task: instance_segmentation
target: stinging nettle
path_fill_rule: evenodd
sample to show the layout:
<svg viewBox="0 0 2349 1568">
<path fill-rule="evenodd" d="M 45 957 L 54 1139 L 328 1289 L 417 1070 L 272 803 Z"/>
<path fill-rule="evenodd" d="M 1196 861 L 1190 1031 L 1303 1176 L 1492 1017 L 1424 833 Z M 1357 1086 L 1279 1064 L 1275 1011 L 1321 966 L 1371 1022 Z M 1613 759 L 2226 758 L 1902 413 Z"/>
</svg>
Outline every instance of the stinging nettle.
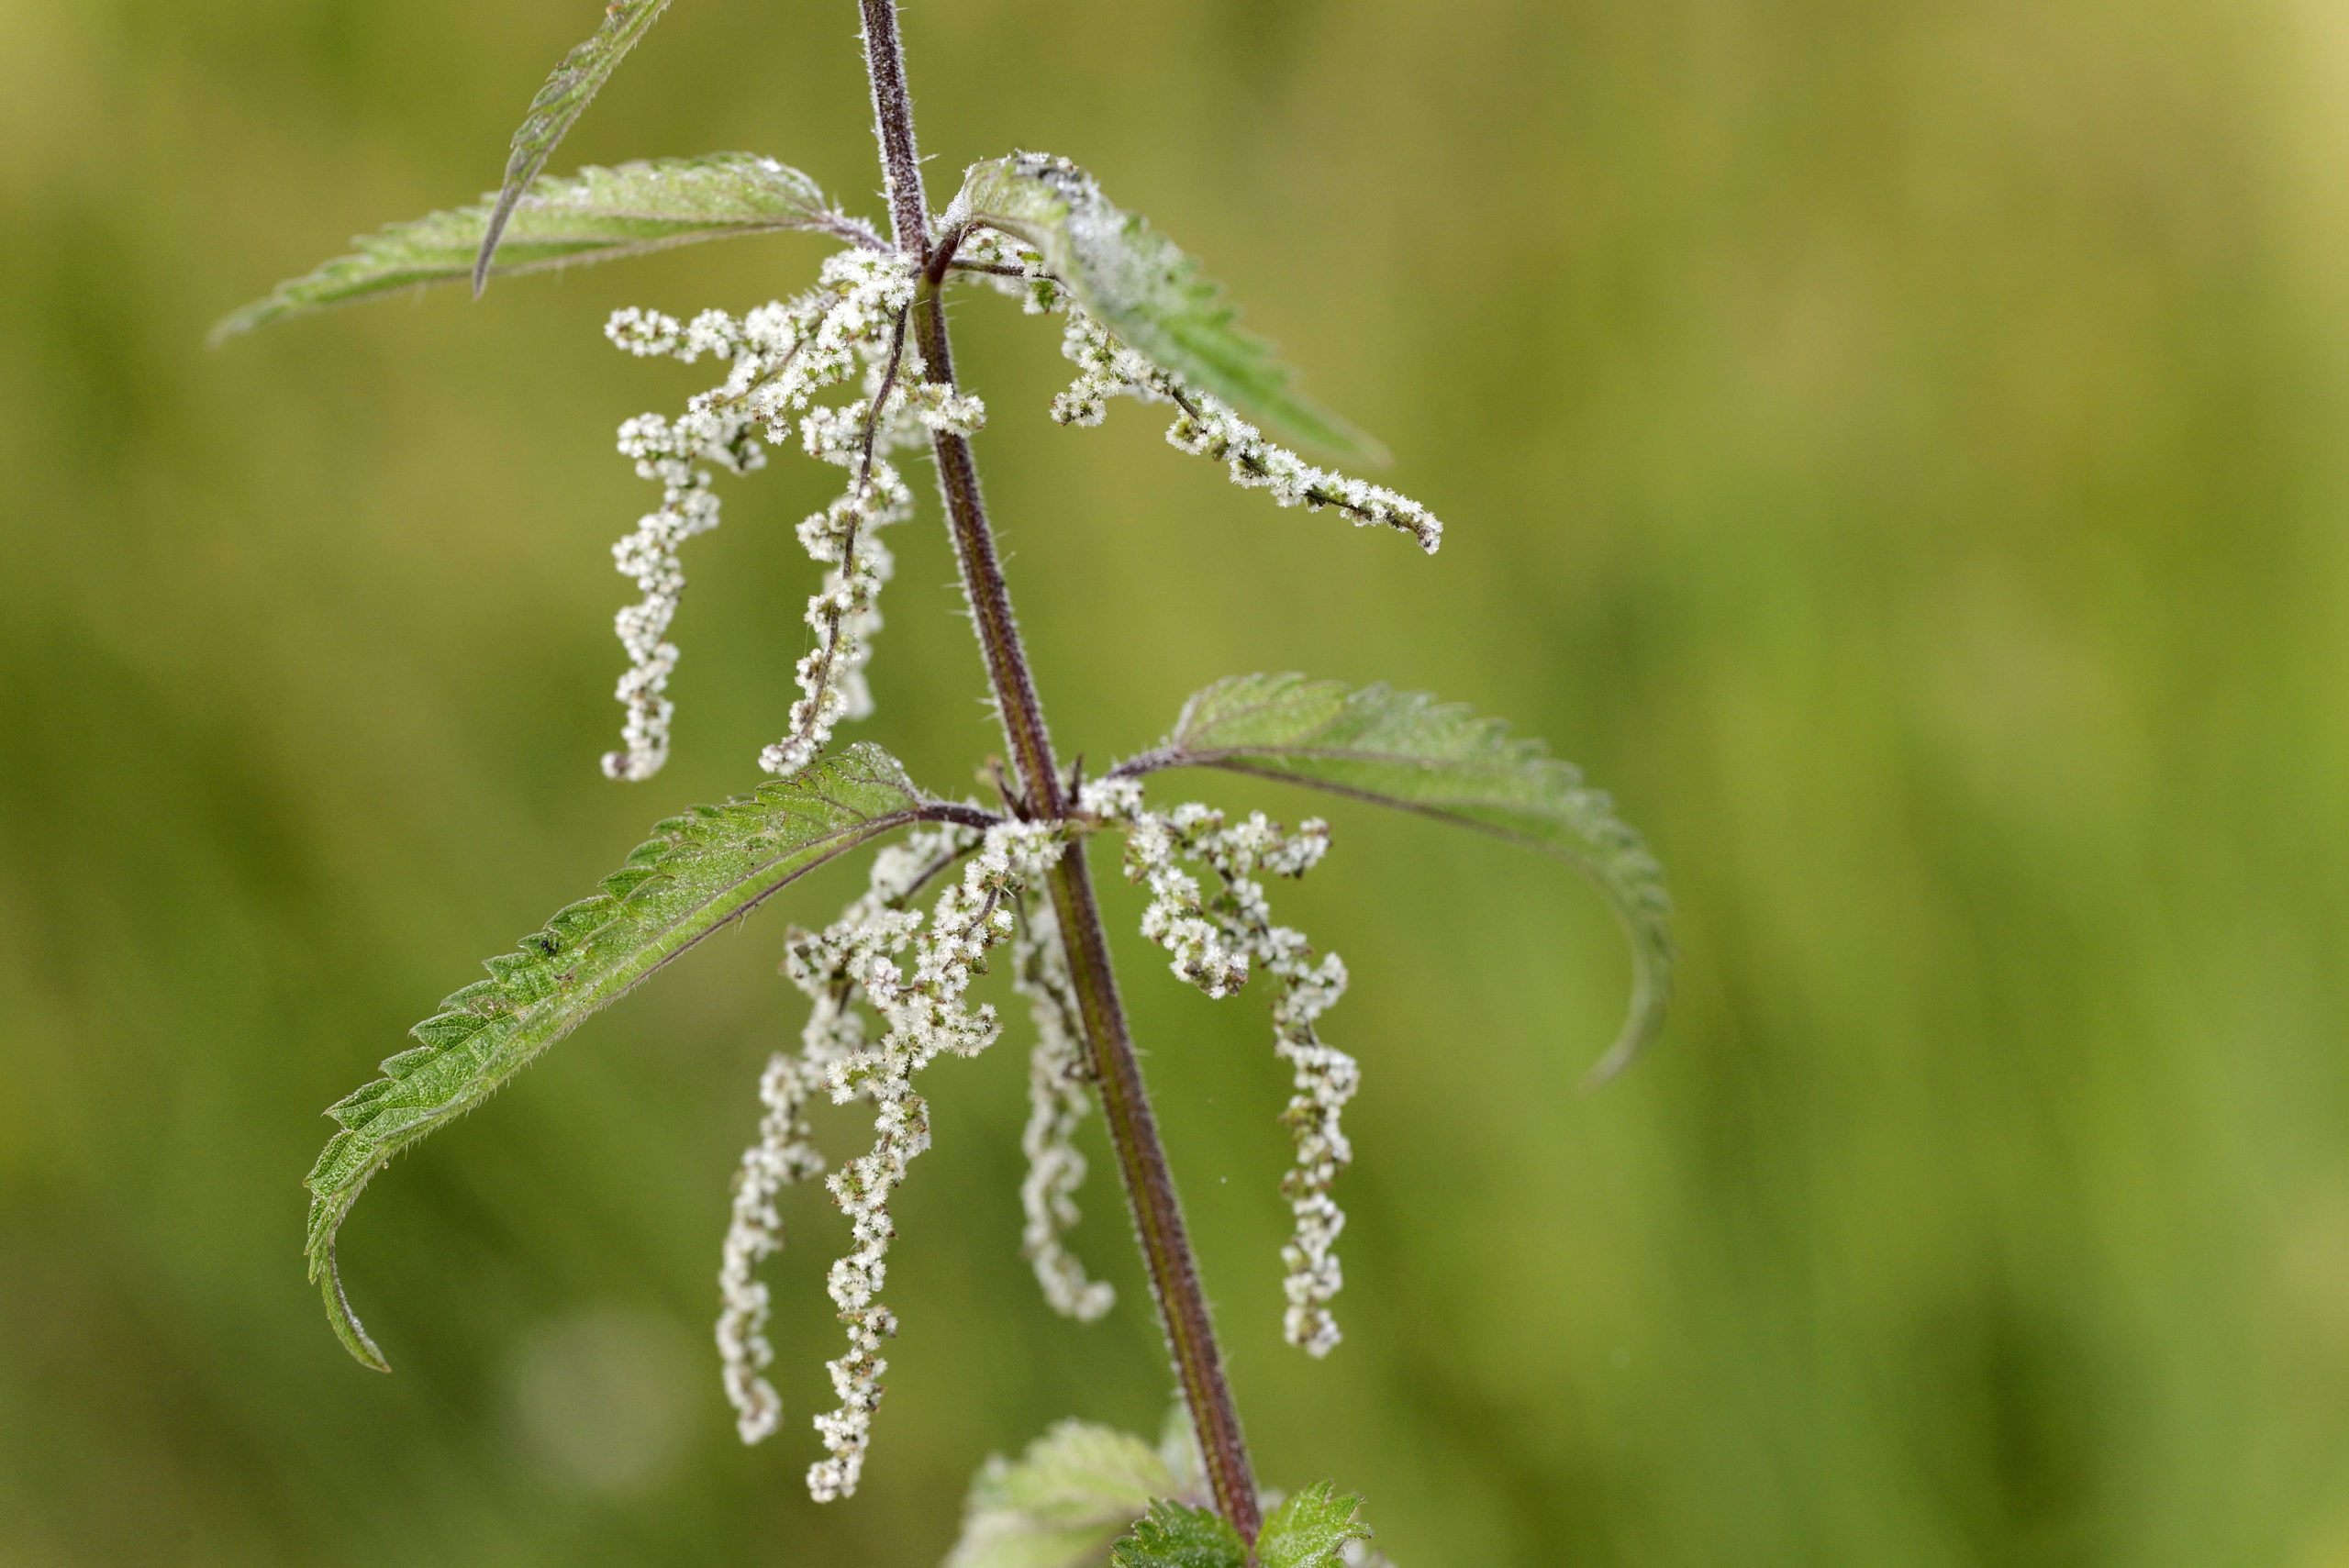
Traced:
<svg viewBox="0 0 2349 1568">
<path fill-rule="evenodd" d="M 1258 1490 L 1118 991 L 1082 846 L 1097 833 L 1121 837 L 1125 874 L 1149 895 L 1141 932 L 1210 998 L 1269 989 L 1275 1051 L 1291 1071 L 1284 1335 L 1316 1358 L 1340 1344 L 1339 1178 L 1354 1156 L 1340 1121 L 1362 1068 L 1319 1029 L 1349 984 L 1344 962 L 1275 919 L 1263 878 L 1301 878 L 1329 850 L 1330 827 L 1148 798 L 1152 774 L 1201 767 L 1301 785 L 1477 829 L 1572 862 L 1609 898 L 1636 958 L 1630 1018 L 1590 1081 L 1617 1073 L 1661 1028 L 1672 963 L 1668 902 L 1653 859 L 1575 769 L 1486 718 L 1419 695 L 1272 674 L 1224 678 L 1191 697 L 1160 745 L 1087 781 L 1058 762 L 1022 647 L 972 456 L 988 410 L 956 380 L 942 297 L 965 284 L 999 291 L 1060 323 L 1073 379 L 1048 411 L 1062 425 L 1097 426 L 1117 396 L 1172 408 L 1166 440 L 1275 502 L 1402 533 L 1432 555 L 1444 528 L 1424 505 L 1275 443 L 1266 427 L 1341 460 L 1383 462 L 1373 440 L 1308 400 L 1193 261 L 1067 160 L 1022 152 L 974 164 L 941 211 L 927 205 L 892 3 L 858 0 L 890 215 L 886 232 L 834 207 L 808 177 L 766 156 L 735 153 L 545 174 L 547 156 L 669 0 L 618 0 L 547 81 L 514 139 L 503 189 L 482 203 L 392 227 L 221 322 L 215 338 L 424 284 L 561 268 L 728 237 L 796 229 L 839 242 L 805 291 L 741 313 L 620 309 L 603 331 L 624 352 L 721 364 L 724 375 L 674 416 L 646 412 L 619 425 L 617 447 L 661 499 L 612 550 L 640 597 L 618 610 L 620 746 L 601 760 L 611 779 L 648 781 L 669 757 L 687 541 L 718 525 L 721 486 L 792 446 L 845 475 L 839 497 L 797 525 L 798 540 L 821 571 L 794 697 L 748 795 L 665 819 L 589 897 L 561 911 L 411 1031 L 416 1043 L 328 1112 L 340 1125 L 313 1169 L 307 1257 L 337 1334 L 363 1363 L 386 1366 L 342 1292 L 335 1235 L 362 1187 L 400 1150 L 466 1112 L 594 1012 L 820 863 L 876 843 L 867 889 L 823 929 L 789 929 L 781 970 L 810 1007 L 797 1051 L 775 1053 L 758 1083 L 758 1134 L 740 1160 L 718 1274 L 719 1377 L 745 1443 L 779 1429 L 761 1262 L 784 1244 L 785 1190 L 819 1178 L 852 1231 L 827 1284 L 846 1335 L 806 1485 L 818 1501 L 857 1491 L 897 1320 L 885 1302 L 893 1195 L 930 1140 L 930 1108 L 915 1082 L 934 1060 L 989 1050 L 1005 1026 L 968 988 L 1003 947 L 1032 1033 L 1020 1251 L 1054 1310 L 1084 1323 L 1114 1305 L 1066 1243 L 1087 1165 L 1074 1134 L 1097 1109 L 1117 1162 L 1173 1358 L 1180 1400 L 1163 1444 L 1070 1421 L 974 1481 L 955 1565 L 1378 1562 L 1354 1498 L 1321 1483 L 1283 1500 Z M 866 673 L 894 562 L 881 535 L 917 506 L 898 454 L 929 452 L 1008 756 L 993 805 L 930 795 L 870 741 L 835 746 L 837 726 L 873 715 Z M 819 1098 L 871 1110 L 871 1146 L 834 1167 L 815 1145 L 806 1112 Z"/>
</svg>

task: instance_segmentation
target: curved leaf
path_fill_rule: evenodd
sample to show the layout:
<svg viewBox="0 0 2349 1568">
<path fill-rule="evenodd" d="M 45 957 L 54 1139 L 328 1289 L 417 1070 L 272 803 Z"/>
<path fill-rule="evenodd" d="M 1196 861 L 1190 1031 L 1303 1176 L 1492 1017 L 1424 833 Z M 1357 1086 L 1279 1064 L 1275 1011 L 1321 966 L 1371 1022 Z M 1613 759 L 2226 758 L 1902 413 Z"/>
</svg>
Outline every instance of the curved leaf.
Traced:
<svg viewBox="0 0 2349 1568">
<path fill-rule="evenodd" d="M 1197 263 L 1141 217 L 1122 212 L 1104 197 L 1093 177 L 1067 160 L 1016 152 L 1010 157 L 972 166 L 946 221 L 974 220 L 1004 230 L 1037 248 L 1052 276 L 1070 290 L 1085 310 L 1132 349 L 1200 388 L 1304 439 L 1339 453 L 1383 462 L 1386 455 L 1374 439 L 1291 389 L 1292 372 L 1274 359 L 1272 345 L 1236 326 L 1237 307 L 1223 300 L 1219 285 L 1199 274 Z"/>
<path fill-rule="evenodd" d="M 526 187 L 534 180 L 555 147 L 625 57 L 669 5 L 671 0 L 611 0 L 596 34 L 572 49 L 541 86 L 513 138 L 504 180 L 472 263 L 473 288 L 477 298 L 485 286 L 500 240 Z"/>
<path fill-rule="evenodd" d="M 1181 1484 L 1167 1458 L 1141 1438 L 1104 1426 L 1065 1419 L 1031 1444 L 1017 1462 L 992 1456 L 974 1479 L 965 1504 L 963 1533 L 944 1568 L 1075 1568 L 1100 1561 L 1113 1540 L 1156 1500 L 1180 1491 Z"/>
<path fill-rule="evenodd" d="M 472 1109 L 555 1041 L 727 921 L 740 917 L 813 867 L 893 828 L 923 820 L 992 820 L 974 808 L 932 802 L 917 791 L 896 761 L 878 747 L 860 742 L 793 779 L 763 784 L 751 795 L 669 818 L 589 897 L 557 913 L 510 953 L 485 962 L 490 977 L 457 991 L 409 1032 L 418 1044 L 382 1062 L 384 1074 L 337 1104 L 327 1113 L 341 1123 L 305 1183 L 312 1194 L 306 1253 L 337 1332 L 356 1358 L 377 1370 L 389 1370 L 344 1298 L 335 1264 L 335 1233 L 364 1185 L 398 1151 Z"/>
<path fill-rule="evenodd" d="M 1618 819 L 1606 795 L 1586 786 L 1573 765 L 1547 755 L 1539 742 L 1509 740 L 1502 723 L 1419 694 L 1397 692 L 1382 684 L 1357 689 L 1288 673 L 1227 678 L 1190 697 L 1165 744 L 1113 770 L 1116 775 L 1135 776 L 1168 767 L 1207 766 L 1282 779 L 1471 827 L 1565 859 L 1584 871 L 1609 898 L 1632 945 L 1636 973 L 1629 1016 L 1620 1035 L 1586 1080 L 1594 1086 L 1619 1073 L 1659 1031 L 1668 1004 L 1674 952 L 1663 873 L 1636 832 Z"/>
<path fill-rule="evenodd" d="M 746 153 L 722 153 L 697 158 L 640 161 L 536 180 L 515 209 L 497 272 L 520 273 L 607 261 L 701 241 L 786 229 L 822 229 L 862 243 L 878 241 L 862 226 L 832 210 L 813 179 L 770 158 Z M 333 260 L 223 319 L 213 330 L 212 341 L 313 311 L 380 296 L 406 287 L 463 279 L 472 266 L 492 211 L 478 204 L 391 226 L 354 240 L 358 252 Z"/>
</svg>

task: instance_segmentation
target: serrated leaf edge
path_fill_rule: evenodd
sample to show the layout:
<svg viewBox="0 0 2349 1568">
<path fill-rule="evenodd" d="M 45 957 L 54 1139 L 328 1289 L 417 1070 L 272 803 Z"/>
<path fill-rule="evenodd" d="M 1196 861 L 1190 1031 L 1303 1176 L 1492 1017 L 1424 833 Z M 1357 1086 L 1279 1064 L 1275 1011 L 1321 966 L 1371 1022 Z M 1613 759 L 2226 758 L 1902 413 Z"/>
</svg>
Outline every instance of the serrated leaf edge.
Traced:
<svg viewBox="0 0 2349 1568">
<path fill-rule="evenodd" d="M 795 229 L 828 233 L 868 250 L 885 245 L 865 224 L 839 211 L 809 176 L 763 154 L 724 151 L 685 158 L 636 161 L 611 166 L 587 165 L 568 175 L 538 177 L 522 197 L 518 211 L 575 211 L 591 217 L 615 221 L 701 223 L 696 229 L 651 238 L 614 239 L 599 243 L 584 236 L 571 251 L 499 264 L 496 275 L 519 275 L 594 264 L 712 240 Z M 392 255 L 415 231 L 451 220 L 487 220 L 490 195 L 480 202 L 390 224 L 351 239 L 352 251 L 329 259 L 218 320 L 207 337 L 214 348 L 236 336 L 287 319 L 462 279 L 466 275 L 462 263 L 395 274 L 340 297 L 306 302 L 300 292 L 328 288 Z M 727 218 L 634 207 L 595 207 L 581 198 L 600 180 L 617 182 L 665 174 L 721 173 L 744 164 L 805 187 L 807 205 L 803 212 Z"/>
<path fill-rule="evenodd" d="M 1197 1559 L 1178 1558 L 1173 1554 L 1185 1544 L 1176 1540 L 1179 1532 L 1200 1531 L 1207 1539 L 1199 1543 L 1223 1554 L 1216 1568 L 1242 1568 L 1249 1559 L 1245 1545 L 1231 1526 L 1214 1509 L 1160 1498 L 1111 1546 L 1110 1568 L 1195 1568 Z"/>
<path fill-rule="evenodd" d="M 1264 1568 L 1323 1568 L 1334 1560 L 1348 1541 L 1373 1540 L 1374 1532 L 1358 1519 L 1363 1499 L 1357 1495 L 1337 1493 L 1334 1482 L 1325 1480 L 1307 1486 L 1283 1502 L 1266 1519 L 1256 1543 L 1255 1556 Z M 1289 1539 L 1308 1529 L 1308 1514 L 1319 1516 L 1311 1524 L 1315 1538 L 1293 1544 Z"/>
<path fill-rule="evenodd" d="M 312 1194 L 305 1251 L 334 1330 L 356 1359 L 377 1371 L 389 1365 L 352 1310 L 339 1274 L 335 1242 L 340 1225 L 369 1182 L 405 1147 L 477 1106 L 568 1033 L 729 922 L 739 918 L 817 866 L 881 835 L 923 821 L 955 820 L 981 827 L 995 818 L 975 807 L 930 800 L 917 792 L 893 757 L 877 746 L 860 742 L 793 779 L 770 783 L 718 806 L 702 806 L 662 821 L 589 898 L 566 906 L 509 952 L 484 962 L 492 977 L 458 989 L 408 1032 L 419 1044 L 378 1064 L 384 1076 L 362 1085 L 326 1113 L 345 1124 L 326 1144 L 304 1184 Z M 884 784 L 902 792 L 909 805 L 807 840 L 776 843 L 776 854 L 634 945 L 651 959 L 631 973 L 623 957 L 606 976 L 610 991 L 587 996 L 564 992 L 600 942 L 611 940 L 646 891 L 688 869 L 695 856 L 771 836 L 753 829 L 729 840 L 723 831 L 754 820 L 785 823 L 793 806 L 841 805 L 813 786 L 832 782 Z M 443 1062 L 470 1068 L 436 1105 L 401 1107 L 395 1121 L 373 1108 L 395 1089 Z M 544 1035 L 503 1060 L 475 1051 L 476 1041 L 503 1024 L 508 1036 L 525 1036 L 546 1002 L 563 1002 Z"/>
</svg>

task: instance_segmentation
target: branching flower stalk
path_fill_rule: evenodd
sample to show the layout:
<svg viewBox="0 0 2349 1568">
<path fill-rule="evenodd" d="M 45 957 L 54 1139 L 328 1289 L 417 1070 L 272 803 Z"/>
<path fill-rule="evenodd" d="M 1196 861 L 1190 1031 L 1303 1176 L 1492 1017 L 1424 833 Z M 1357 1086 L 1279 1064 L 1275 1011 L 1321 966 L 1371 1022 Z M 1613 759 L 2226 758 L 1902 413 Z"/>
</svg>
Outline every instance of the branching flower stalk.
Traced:
<svg viewBox="0 0 2349 1568">
<path fill-rule="evenodd" d="M 718 505 L 704 460 L 740 474 L 763 465 L 758 432 L 779 443 L 796 436 L 808 456 L 850 470 L 854 477 L 840 498 L 801 523 L 797 535 L 812 559 L 829 568 L 805 617 L 817 640 L 796 672 L 803 695 L 793 706 L 785 737 L 760 753 L 763 769 L 787 778 L 818 756 L 840 718 L 865 717 L 873 705 L 862 673 L 881 620 L 875 602 L 893 563 L 876 531 L 910 515 L 912 494 L 885 454 L 941 428 L 973 433 L 984 423 L 984 406 L 925 378 L 920 354 L 907 342 L 906 317 L 917 287 L 913 268 L 900 258 L 851 249 L 828 260 L 818 288 L 787 304 L 773 304 L 737 320 L 719 310 L 706 311 L 683 327 L 673 317 L 631 307 L 614 314 L 605 330 L 614 344 L 637 356 L 663 355 L 691 363 L 706 354 L 732 361 L 724 384 L 695 397 L 674 423 L 647 413 L 621 425 L 619 450 L 636 461 L 640 475 L 664 484 L 663 506 L 614 549 L 616 562 L 646 595 L 618 615 L 616 628 L 632 662 L 615 694 L 629 709 L 624 749 L 603 759 L 607 776 L 632 781 L 650 778 L 666 760 L 674 707 L 663 693 L 678 652 L 663 637 L 684 588 L 676 546 L 718 524 Z M 814 404 L 817 395 L 845 380 L 862 360 L 865 394 L 843 407 Z"/>
<path fill-rule="evenodd" d="M 766 780 L 744 796 L 666 818 L 590 896 L 560 911 L 410 1031 L 416 1042 L 328 1112 L 340 1125 L 312 1170 L 307 1259 L 336 1332 L 362 1363 L 389 1370 L 342 1289 L 336 1237 L 361 1190 L 403 1149 L 467 1113 L 585 1018 L 820 864 L 866 844 L 881 844 L 865 891 L 823 930 L 790 929 L 782 971 L 810 1002 L 799 1045 L 765 1064 L 757 1140 L 741 1157 L 719 1266 L 721 1381 L 746 1443 L 779 1428 L 762 1262 L 784 1244 L 783 1195 L 818 1176 L 850 1224 L 850 1246 L 826 1276 L 848 1346 L 826 1365 L 838 1403 L 812 1419 L 825 1449 L 806 1477 L 819 1502 L 858 1489 L 897 1318 L 885 1300 L 896 1193 L 930 1141 L 930 1108 L 916 1080 L 940 1056 L 976 1056 L 1002 1032 L 969 986 L 1005 943 L 1033 1026 L 1020 1250 L 1052 1309 L 1086 1322 L 1113 1305 L 1068 1245 L 1086 1163 L 1074 1135 L 1097 1099 L 1172 1359 L 1185 1421 L 1163 1445 L 1069 1422 L 975 1483 L 956 1568 L 1113 1554 L 1114 1568 L 1325 1568 L 1376 1562 L 1353 1497 L 1313 1485 L 1264 1510 L 1123 1006 L 1083 846 L 1093 833 L 1121 834 L 1126 874 L 1149 893 L 1141 927 L 1179 978 L 1215 997 L 1269 987 L 1275 1051 L 1292 1072 L 1285 1337 L 1317 1358 L 1340 1344 L 1337 1179 L 1353 1156 L 1341 1120 L 1362 1073 L 1318 1029 L 1350 982 L 1344 963 L 1273 917 L 1261 876 L 1300 877 L 1327 852 L 1328 824 L 1147 803 L 1142 779 L 1171 768 L 1211 768 L 1319 789 L 1489 833 L 1568 862 L 1594 880 L 1631 937 L 1637 969 L 1628 1025 L 1597 1071 L 1610 1075 L 1655 1035 L 1669 994 L 1669 906 L 1654 860 L 1575 770 L 1487 720 L 1414 694 L 1272 675 L 1230 676 L 1196 693 L 1163 741 L 1085 784 L 1058 762 L 1012 607 L 970 445 L 986 410 L 957 384 L 942 294 L 974 279 L 1058 316 L 1074 378 L 1050 410 L 1062 425 L 1099 424 L 1113 396 L 1174 407 L 1167 440 L 1286 507 L 1332 512 L 1438 550 L 1443 525 L 1409 496 L 1311 462 L 1268 437 L 1259 420 L 1317 448 L 1377 461 L 1375 443 L 1307 400 L 1189 259 L 1068 161 L 1025 152 L 971 166 L 952 203 L 933 218 L 924 191 L 893 0 L 858 0 L 891 221 L 885 239 L 776 160 L 741 152 L 542 175 L 546 155 L 669 0 L 612 0 L 600 30 L 559 66 L 515 137 L 507 187 L 491 201 L 391 228 L 222 322 L 220 336 L 426 281 L 473 279 L 785 228 L 840 243 L 807 292 L 741 314 L 617 311 L 604 330 L 626 353 L 724 362 L 725 375 L 673 417 L 648 412 L 620 426 L 618 449 L 662 496 L 613 552 L 640 597 L 620 610 L 622 745 L 602 761 L 613 779 L 649 780 L 670 754 L 685 542 L 718 525 L 719 475 L 747 475 L 790 444 L 847 475 L 842 493 L 796 528 L 820 575 L 783 735 L 758 755 Z M 993 762 L 1001 809 L 928 795 L 877 745 L 833 743 L 838 724 L 871 713 L 865 673 L 893 562 L 881 536 L 915 505 L 893 454 L 928 443 L 1009 769 Z M 871 1146 L 834 1169 L 816 1148 L 807 1112 L 818 1097 L 871 1108 Z"/>
<path fill-rule="evenodd" d="M 832 1266 L 827 1286 L 849 1333 L 849 1353 L 827 1364 L 841 1407 L 815 1420 L 830 1454 L 808 1472 L 809 1494 L 821 1502 L 856 1490 L 885 1363 L 876 1352 L 896 1329 L 895 1316 L 879 1301 L 894 1230 L 887 1204 L 911 1161 L 930 1145 L 927 1103 L 911 1086 L 914 1076 L 942 1053 L 974 1057 L 996 1040 L 999 1030 L 993 1006 L 968 1007 L 963 997 L 987 951 L 1013 935 L 1018 894 L 1063 857 L 1068 831 L 1058 823 L 1009 823 L 991 827 L 959 882 L 940 895 L 928 931 L 917 933 L 918 917 L 904 911 L 881 911 L 860 925 L 841 924 L 827 932 L 818 951 L 795 961 L 817 974 L 846 973 L 890 1027 L 876 1046 L 841 1052 L 828 1061 L 824 1082 L 835 1104 L 863 1098 L 875 1106 L 874 1148 L 827 1179 L 828 1189 L 851 1222 L 855 1249 Z M 911 943 L 915 960 L 910 976 L 894 959 Z"/>
<path fill-rule="evenodd" d="M 742 1158 L 719 1275 L 723 1307 L 717 1329 L 725 1391 L 738 1413 L 738 1429 L 746 1444 L 772 1435 L 780 1418 L 781 1402 L 761 1373 L 774 1358 L 763 1330 L 770 1307 L 769 1288 L 754 1275 L 758 1263 L 783 1246 L 784 1224 L 775 1206 L 784 1186 L 824 1174 L 825 1162 L 804 1116 L 806 1106 L 833 1081 L 835 1068 L 865 1051 L 865 1020 L 854 1005 L 859 983 L 851 962 L 897 926 L 915 893 L 966 854 L 981 835 L 968 827 L 948 824 L 918 831 L 875 855 L 868 891 L 821 935 L 794 928 L 786 938 L 783 972 L 812 1002 L 797 1054 L 774 1053 L 760 1081 L 760 1100 L 766 1110 L 756 1141 Z"/>
</svg>

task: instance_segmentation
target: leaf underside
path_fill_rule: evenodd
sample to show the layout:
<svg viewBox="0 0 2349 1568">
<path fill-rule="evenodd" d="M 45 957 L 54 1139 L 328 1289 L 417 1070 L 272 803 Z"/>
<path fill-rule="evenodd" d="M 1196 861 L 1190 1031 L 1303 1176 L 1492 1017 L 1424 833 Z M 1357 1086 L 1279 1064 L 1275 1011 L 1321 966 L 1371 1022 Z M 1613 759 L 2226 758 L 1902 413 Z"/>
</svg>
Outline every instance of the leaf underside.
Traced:
<svg viewBox="0 0 2349 1568">
<path fill-rule="evenodd" d="M 1156 1500 L 1184 1489 L 1168 1458 L 1141 1438 L 1109 1428 L 1068 1419 L 1056 1425 L 1014 1462 L 992 1457 L 974 1479 L 965 1504 L 963 1534 L 944 1568 L 1075 1568 L 1100 1562 L 1112 1541 Z"/>
<path fill-rule="evenodd" d="M 588 167 L 571 176 L 537 178 L 514 208 L 496 271 L 501 274 L 529 272 L 612 260 L 701 241 L 786 229 L 851 230 L 854 227 L 830 208 L 812 178 L 771 159 L 745 152 L 633 162 L 612 168 Z M 303 314 L 377 297 L 411 286 L 461 280 L 471 271 L 493 213 L 485 203 L 438 213 L 354 239 L 357 252 L 332 260 L 223 319 L 212 331 L 213 341 Z"/>
<path fill-rule="evenodd" d="M 398 1151 L 475 1107 L 548 1047 L 705 937 L 820 863 L 883 833 L 914 822 L 965 814 L 966 808 L 939 806 L 917 791 L 896 761 L 878 747 L 858 742 L 793 779 L 763 784 L 752 795 L 663 820 L 591 897 L 561 910 L 510 953 L 485 962 L 491 977 L 461 989 L 409 1032 L 418 1044 L 382 1062 L 384 1074 L 328 1109 L 344 1129 L 328 1141 L 305 1184 L 312 1193 L 306 1254 L 336 1331 L 356 1358 L 377 1370 L 389 1369 L 345 1300 L 334 1262 L 336 1232 L 365 1184 Z"/>
<path fill-rule="evenodd" d="M 1223 298 L 1219 285 L 1200 274 L 1197 263 L 1139 216 L 1126 214 L 1105 199 L 1090 174 L 1064 160 L 1019 153 L 972 166 L 949 217 L 966 217 L 1013 235 L 1037 249 L 1052 276 L 1069 289 L 1085 310 L 1130 347 L 1199 388 L 1306 441 L 1341 455 L 1384 463 L 1386 456 L 1376 441 L 1292 389 L 1293 373 L 1275 359 L 1271 344 L 1237 326 L 1237 308 Z"/>
<path fill-rule="evenodd" d="M 1635 960 L 1635 981 L 1624 1029 L 1586 1079 L 1594 1086 L 1619 1073 L 1660 1030 L 1669 1001 L 1674 957 L 1669 902 L 1661 870 L 1636 832 L 1615 817 L 1608 795 L 1586 785 L 1574 765 L 1548 755 L 1537 741 L 1511 740 L 1502 723 L 1425 695 L 1376 685 L 1358 689 L 1289 673 L 1227 678 L 1191 696 L 1164 745 L 1114 770 L 1131 776 L 1175 766 L 1205 766 L 1280 779 L 1468 826 L 1562 858 L 1580 868 L 1604 893 L 1629 938 Z"/>
<path fill-rule="evenodd" d="M 670 0 L 612 0 L 595 36 L 572 49 L 541 86 L 513 138 L 504 181 L 482 234 L 476 236 L 477 255 L 472 259 L 471 277 L 476 297 L 485 286 L 500 241 L 524 192 L 540 172 L 553 150 L 620 62 L 670 4 Z"/>
</svg>

